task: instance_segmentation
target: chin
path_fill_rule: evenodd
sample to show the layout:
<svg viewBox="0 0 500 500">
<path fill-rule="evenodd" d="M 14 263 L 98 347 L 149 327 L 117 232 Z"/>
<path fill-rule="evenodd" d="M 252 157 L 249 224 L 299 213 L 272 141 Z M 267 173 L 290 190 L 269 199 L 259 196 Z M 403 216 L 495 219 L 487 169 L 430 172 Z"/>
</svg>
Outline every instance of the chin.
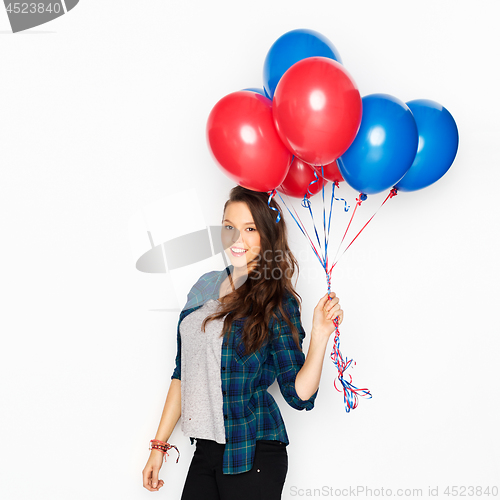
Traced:
<svg viewBox="0 0 500 500">
<path fill-rule="evenodd" d="M 252 267 L 253 266 L 252 261 L 248 262 L 247 261 L 233 256 L 227 252 L 226 251 L 226 255 L 233 266 L 241 271 L 243 269 L 247 268 L 248 266 Z"/>
<path fill-rule="evenodd" d="M 234 267 L 234 268 L 243 269 L 247 268 L 248 264 L 247 262 L 231 261 L 231 262 Z"/>
</svg>

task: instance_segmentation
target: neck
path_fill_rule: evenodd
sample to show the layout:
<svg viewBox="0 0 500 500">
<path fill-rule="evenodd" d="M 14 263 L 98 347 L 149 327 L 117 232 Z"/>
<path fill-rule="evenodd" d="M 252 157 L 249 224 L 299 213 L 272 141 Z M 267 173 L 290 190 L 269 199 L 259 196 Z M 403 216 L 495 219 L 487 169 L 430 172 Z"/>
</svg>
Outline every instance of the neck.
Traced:
<svg viewBox="0 0 500 500">
<path fill-rule="evenodd" d="M 256 267 L 256 262 L 251 262 L 253 263 L 249 266 L 235 267 L 233 265 L 233 271 L 232 269 L 231 275 L 234 282 L 238 279 L 243 276 L 248 276 L 252 270 Z"/>
</svg>

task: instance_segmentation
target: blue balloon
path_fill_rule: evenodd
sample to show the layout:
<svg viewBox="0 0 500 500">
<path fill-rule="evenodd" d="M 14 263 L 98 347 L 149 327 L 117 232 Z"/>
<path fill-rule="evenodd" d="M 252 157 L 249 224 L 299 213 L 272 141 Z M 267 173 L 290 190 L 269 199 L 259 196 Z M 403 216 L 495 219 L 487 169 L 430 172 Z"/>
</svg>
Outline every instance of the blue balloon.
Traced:
<svg viewBox="0 0 500 500">
<path fill-rule="evenodd" d="M 416 122 L 408 106 L 397 98 L 387 94 L 372 94 L 362 98 L 363 107 L 361 124 L 358 132 L 352 144 L 337 162 L 341 173 L 345 181 L 352 187 L 361 193 L 368 194 L 375 194 L 393 187 L 406 173 L 414 160 L 418 144 L 418 134 Z"/>
<path fill-rule="evenodd" d="M 322 34 L 313 30 L 305 29 L 296 29 L 286 33 L 276 40 L 268 52 L 264 64 L 263 74 L 264 88 L 268 97 L 272 99 L 279 81 L 283 75 L 292 65 L 301 60 L 310 57 L 320 56 L 330 58 L 342 64 L 342 61 L 339 53 L 333 44 Z"/>
<path fill-rule="evenodd" d="M 242 90 L 245 91 L 251 91 L 259 94 L 265 97 L 268 97 L 263 89 L 257 88 L 246 88 Z"/>
<path fill-rule="evenodd" d="M 416 122 L 419 136 L 419 141 L 417 153 L 412 165 L 408 171 L 395 187 L 402 191 L 414 191 L 429 186 L 441 178 L 450 168 L 455 158 L 458 148 L 459 137 L 456 123 L 449 111 L 437 102 L 420 98 L 406 103 L 412 112 Z"/>
</svg>

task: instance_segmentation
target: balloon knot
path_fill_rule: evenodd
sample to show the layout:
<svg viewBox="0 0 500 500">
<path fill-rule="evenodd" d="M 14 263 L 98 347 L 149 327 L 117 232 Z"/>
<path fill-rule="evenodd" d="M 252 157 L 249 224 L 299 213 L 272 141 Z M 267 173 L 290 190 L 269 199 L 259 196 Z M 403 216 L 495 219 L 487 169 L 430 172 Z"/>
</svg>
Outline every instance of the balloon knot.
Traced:
<svg viewBox="0 0 500 500">
<path fill-rule="evenodd" d="M 390 192 L 389 197 L 392 198 L 392 197 L 397 195 L 398 194 L 397 190 L 398 192 L 397 188 L 393 187 Z"/>
<path fill-rule="evenodd" d="M 364 200 L 365 201 L 367 199 L 367 195 L 363 193 L 360 193 L 359 198 L 356 198 L 357 205 L 360 206 Z"/>
</svg>

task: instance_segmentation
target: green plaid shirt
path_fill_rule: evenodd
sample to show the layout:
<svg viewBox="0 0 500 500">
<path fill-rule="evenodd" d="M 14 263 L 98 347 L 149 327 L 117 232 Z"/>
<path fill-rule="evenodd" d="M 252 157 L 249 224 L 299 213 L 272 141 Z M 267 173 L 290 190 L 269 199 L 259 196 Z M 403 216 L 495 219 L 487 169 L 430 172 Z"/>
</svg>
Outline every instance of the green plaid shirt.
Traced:
<svg viewBox="0 0 500 500">
<path fill-rule="evenodd" d="M 295 379 L 305 360 L 305 355 L 295 344 L 290 329 L 278 311 L 276 313 L 280 319 L 279 323 L 272 317 L 269 323 L 270 340 L 254 353 L 245 355 L 241 335 L 245 318 L 233 321 L 228 341 L 224 340 L 221 355 L 221 388 L 223 396 L 223 412 L 226 440 L 225 450 L 223 458 L 223 474 L 234 474 L 246 472 L 252 468 L 255 452 L 256 439 L 278 440 L 288 445 L 289 441 L 282 416 L 275 400 L 266 390 L 277 379 L 282 395 L 289 405 L 298 410 L 312 410 L 318 391 L 305 401 L 300 399 L 295 390 Z M 213 271 L 202 275 L 189 292 L 186 305 L 181 312 L 177 329 L 177 348 L 176 365 L 172 377 L 181 380 L 181 347 L 180 324 L 184 317 L 200 307 L 209 299 L 218 300 L 220 285 L 233 268 L 231 265 L 222 271 Z M 289 292 L 283 304 L 284 310 L 298 330 L 301 347 L 305 334 L 301 322 L 298 302 Z M 277 335 L 281 326 L 281 334 Z"/>
</svg>

